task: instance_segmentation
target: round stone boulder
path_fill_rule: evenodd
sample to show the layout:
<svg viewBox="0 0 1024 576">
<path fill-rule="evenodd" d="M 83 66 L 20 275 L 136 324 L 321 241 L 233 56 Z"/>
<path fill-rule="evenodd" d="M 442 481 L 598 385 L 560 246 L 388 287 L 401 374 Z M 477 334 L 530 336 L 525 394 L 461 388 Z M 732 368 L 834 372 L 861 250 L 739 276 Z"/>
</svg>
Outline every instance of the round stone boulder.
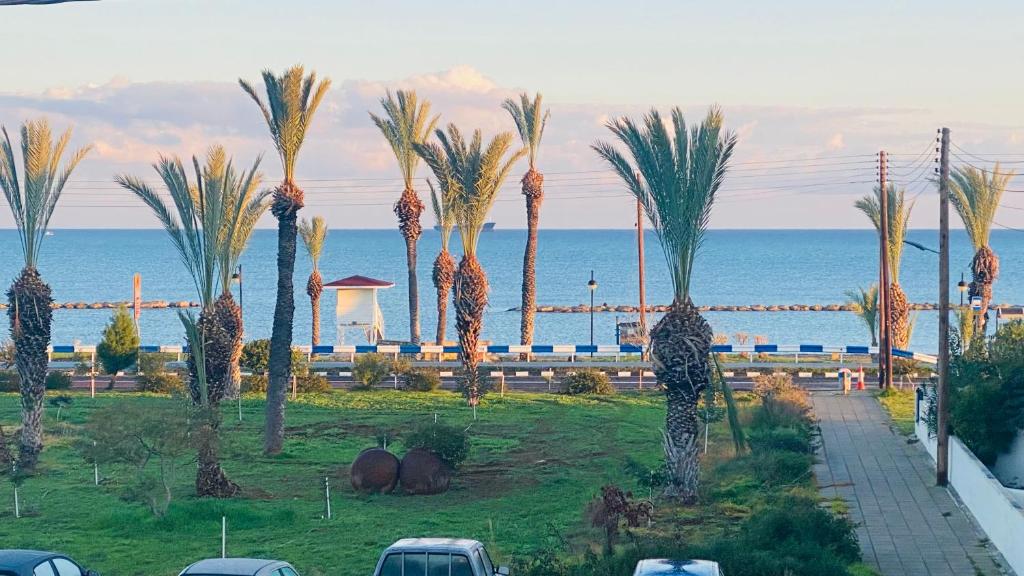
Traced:
<svg viewBox="0 0 1024 576">
<path fill-rule="evenodd" d="M 400 477 L 402 488 L 407 494 L 420 495 L 440 494 L 448 490 L 451 478 L 451 471 L 445 463 L 433 453 L 423 449 L 413 449 L 406 454 L 401 462 Z"/>
<path fill-rule="evenodd" d="M 392 492 L 398 483 L 400 462 L 397 457 L 384 449 L 376 448 L 363 450 L 357 457 L 350 468 L 350 479 L 352 487 L 358 492 L 369 493 L 379 493 L 384 494 Z"/>
</svg>

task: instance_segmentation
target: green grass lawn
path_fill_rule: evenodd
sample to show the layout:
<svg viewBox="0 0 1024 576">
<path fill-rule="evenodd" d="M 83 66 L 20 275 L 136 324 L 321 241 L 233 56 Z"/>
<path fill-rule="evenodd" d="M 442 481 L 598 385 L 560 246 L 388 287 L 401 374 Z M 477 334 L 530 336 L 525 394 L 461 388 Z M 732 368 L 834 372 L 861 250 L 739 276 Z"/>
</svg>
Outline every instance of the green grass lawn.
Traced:
<svg viewBox="0 0 1024 576">
<path fill-rule="evenodd" d="M 487 397 L 476 421 L 460 397 L 450 393 L 376 392 L 343 392 L 306 396 L 288 405 L 286 450 L 279 457 L 267 458 L 260 453 L 264 403 L 256 398 L 243 401 L 243 421 L 238 423 L 235 405 L 224 406 L 222 454 L 226 471 L 245 491 L 242 498 L 220 501 L 192 497 L 194 474 L 188 466 L 180 475 L 168 515 L 157 519 L 143 505 L 121 499 L 132 471 L 112 466 L 101 468 L 102 485 L 93 485 L 93 468 L 72 448 L 80 427 L 97 408 L 118 402 L 148 405 L 178 401 L 165 397 L 115 393 L 94 399 L 75 393 L 59 424 L 50 408 L 46 415 L 47 445 L 38 476 L 28 479 L 19 491 L 24 518 L 13 517 L 13 485 L 0 481 L 0 543 L 4 546 L 61 550 L 106 575 L 172 575 L 193 560 L 220 555 L 220 517 L 228 517 L 228 555 L 273 557 L 291 560 L 304 575 L 370 574 L 380 551 L 396 539 L 407 536 L 460 536 L 483 540 L 504 561 L 542 547 L 556 547 L 566 539 L 585 537 L 582 509 L 605 483 L 637 487 L 623 469 L 627 456 L 652 466 L 660 462 L 664 401 L 660 394 L 591 398 L 522 394 Z M 354 493 L 349 485 L 348 466 L 360 450 L 376 445 L 377 437 L 386 434 L 395 453 L 404 454 L 399 438 L 416 424 L 434 419 L 435 413 L 443 422 L 470 427 L 472 451 L 447 494 L 436 496 L 365 496 Z M 9 434 L 19 421 L 19 397 L 4 393 L 0 397 L 0 420 Z M 323 481 L 326 476 L 332 485 L 333 520 L 324 520 Z M 712 447 L 726 441 L 724 432 L 715 431 Z"/>
<path fill-rule="evenodd" d="M 913 390 L 904 390 L 902 391 L 891 389 L 878 395 L 878 400 L 889 414 L 892 419 L 893 423 L 902 434 L 908 435 L 914 432 L 916 394 Z"/>
</svg>

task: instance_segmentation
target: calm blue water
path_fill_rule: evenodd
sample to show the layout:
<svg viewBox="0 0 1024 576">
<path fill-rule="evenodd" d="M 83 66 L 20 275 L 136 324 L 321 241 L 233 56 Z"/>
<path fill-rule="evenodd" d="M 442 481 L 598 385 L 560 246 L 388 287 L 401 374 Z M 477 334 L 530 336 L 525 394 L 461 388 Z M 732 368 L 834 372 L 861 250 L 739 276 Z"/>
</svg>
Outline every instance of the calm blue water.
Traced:
<svg viewBox="0 0 1024 576">
<path fill-rule="evenodd" d="M 769 231 L 710 231 L 697 265 L 693 299 L 700 304 L 754 304 L 833 303 L 845 300 L 843 291 L 871 283 L 878 267 L 874 232 L 863 230 Z M 129 300 L 133 272 L 142 273 L 144 300 L 195 300 L 194 289 L 164 233 L 159 230 L 58 230 L 44 242 L 41 268 L 58 301 Z M 626 230 L 542 230 L 538 258 L 538 303 L 569 306 L 590 300 L 586 284 L 593 269 L 597 282 L 596 302 L 633 305 L 637 301 L 635 232 Z M 390 338 L 408 338 L 404 244 L 398 230 L 336 230 L 329 233 L 321 264 L 325 282 L 357 273 L 395 282 L 395 288 L 381 292 L 380 301 Z M 780 343 L 819 342 L 829 344 L 863 343 L 869 338 L 851 313 L 735 313 L 708 313 L 715 332 L 730 334 L 741 331 Z M 485 319 L 484 338 L 499 343 L 518 342 L 519 313 L 505 311 L 519 304 L 524 230 L 497 230 L 483 235 L 479 254 L 491 281 L 490 307 Z M 244 309 L 247 337 L 269 337 L 274 299 L 276 234 L 273 230 L 258 230 L 244 258 Z M 1024 234 L 1006 230 L 993 231 L 992 244 L 1002 261 L 1002 272 L 994 290 L 996 302 L 1024 303 Z M 912 301 L 937 301 L 937 256 L 907 246 L 900 280 Z M 107 310 L 57 310 L 53 334 L 55 343 L 95 343 L 111 311 Z M 585 314 L 537 314 L 536 343 L 588 343 L 590 318 Z M 419 273 L 422 333 L 427 340 L 435 331 L 435 296 L 430 276 L 439 241 L 437 233 L 427 230 L 420 242 Z M 173 310 L 144 310 L 140 325 L 145 343 L 180 343 L 183 331 Z M 671 291 L 661 250 L 653 233 L 647 233 L 647 302 L 668 303 Z M 310 303 L 303 289 L 311 266 L 300 246 L 296 269 L 296 343 L 309 341 Z M 20 250 L 14 230 L 0 230 L 0 277 L 6 282 L 20 270 Z M 935 350 L 936 313 L 920 312 L 912 343 L 918 350 Z M 968 271 L 972 251 L 963 232 L 953 231 L 951 273 L 954 285 L 961 270 Z M 323 341 L 335 342 L 333 293 L 327 292 L 323 304 Z M 596 342 L 614 342 L 614 313 L 596 314 Z M 937 248 L 937 231 L 913 230 L 908 238 Z M 460 250 L 455 236 L 452 250 Z"/>
</svg>

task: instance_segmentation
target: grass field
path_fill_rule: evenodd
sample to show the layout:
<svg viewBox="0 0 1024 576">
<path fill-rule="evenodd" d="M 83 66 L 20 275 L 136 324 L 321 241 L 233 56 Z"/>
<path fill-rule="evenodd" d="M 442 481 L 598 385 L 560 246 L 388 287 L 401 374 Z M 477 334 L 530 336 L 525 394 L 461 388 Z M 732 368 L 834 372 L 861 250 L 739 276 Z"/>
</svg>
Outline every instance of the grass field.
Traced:
<svg viewBox="0 0 1024 576">
<path fill-rule="evenodd" d="M 224 406 L 223 460 L 228 474 L 245 488 L 244 497 L 223 501 L 193 498 L 191 469 L 182 470 L 168 515 L 157 519 L 142 505 L 121 498 L 132 471 L 115 467 L 101 467 L 102 484 L 94 486 L 92 468 L 72 446 L 80 427 L 98 407 L 123 401 L 151 406 L 178 401 L 165 397 L 122 394 L 95 398 L 77 394 L 57 424 L 54 409 L 47 409 L 46 428 L 49 435 L 40 475 L 27 480 L 19 490 L 23 519 L 13 517 L 13 484 L 0 482 L 0 540 L 3 546 L 62 550 L 105 575 L 172 575 L 195 559 L 220 555 L 220 517 L 228 517 L 228 555 L 277 557 L 291 560 L 304 575 L 370 574 L 380 551 L 397 538 L 412 535 L 464 536 L 481 540 L 502 560 L 584 536 L 583 508 L 605 483 L 636 487 L 623 468 L 628 455 L 653 467 L 661 459 L 660 430 L 664 417 L 663 398 L 660 394 L 591 398 L 520 394 L 487 398 L 475 422 L 460 397 L 450 393 L 340 392 L 302 397 L 288 406 L 286 448 L 278 458 L 261 456 L 262 400 L 243 401 L 243 421 L 238 423 L 235 405 Z M 351 491 L 347 468 L 359 450 L 376 445 L 378 436 L 388 435 L 390 448 L 401 456 L 400 437 L 418 423 L 435 418 L 470 428 L 472 451 L 449 492 L 439 496 L 362 496 Z M 4 393 L 0 398 L 0 421 L 10 433 L 18 421 L 19 397 Z M 328 477 L 332 487 L 333 520 L 324 520 L 323 478 Z"/>
<path fill-rule="evenodd" d="M 914 424 L 916 396 L 914 390 L 899 390 L 891 389 L 878 395 L 879 401 L 889 414 L 892 419 L 893 423 L 902 434 L 907 435 L 912 434 L 914 430 Z"/>
</svg>

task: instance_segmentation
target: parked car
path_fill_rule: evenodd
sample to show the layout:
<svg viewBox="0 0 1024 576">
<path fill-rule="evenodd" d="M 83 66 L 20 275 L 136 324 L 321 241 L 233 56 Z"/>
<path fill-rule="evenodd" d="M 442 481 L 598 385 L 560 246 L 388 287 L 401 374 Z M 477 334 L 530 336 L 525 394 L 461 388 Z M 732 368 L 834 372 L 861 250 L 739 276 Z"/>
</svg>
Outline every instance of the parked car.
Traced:
<svg viewBox="0 0 1024 576">
<path fill-rule="evenodd" d="M 0 576 L 100 576 L 94 571 L 85 569 L 66 556 L 51 552 L 28 550 L 0 550 Z"/>
<path fill-rule="evenodd" d="M 217 558 L 198 561 L 187 567 L 178 576 L 299 576 L 295 568 L 286 562 L 274 560 L 241 558 Z"/>
<path fill-rule="evenodd" d="M 477 540 L 437 538 L 409 538 L 399 540 L 385 550 L 378 561 L 374 576 L 508 576 L 510 570 L 506 567 L 495 568 L 484 546 Z"/>
<path fill-rule="evenodd" d="M 681 560 L 659 559 L 645 559 L 638 562 L 633 576 L 724 576 L 717 562 L 705 560 Z"/>
</svg>

